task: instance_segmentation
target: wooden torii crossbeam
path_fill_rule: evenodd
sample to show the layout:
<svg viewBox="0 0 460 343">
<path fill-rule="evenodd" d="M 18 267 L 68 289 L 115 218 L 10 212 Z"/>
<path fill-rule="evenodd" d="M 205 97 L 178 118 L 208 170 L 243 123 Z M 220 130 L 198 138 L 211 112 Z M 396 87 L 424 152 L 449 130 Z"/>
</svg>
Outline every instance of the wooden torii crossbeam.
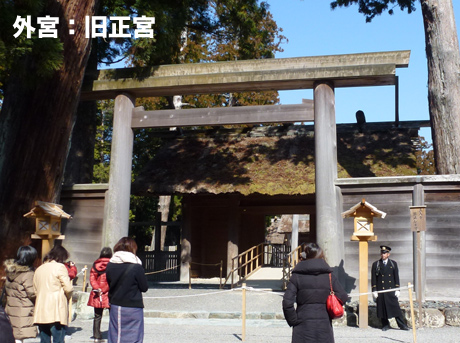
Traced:
<svg viewBox="0 0 460 343">
<path fill-rule="evenodd" d="M 193 94 L 214 94 L 230 92 L 306 89 L 313 89 L 316 82 L 326 80 L 332 81 L 335 88 L 342 87 L 396 85 L 395 68 L 407 67 L 409 62 L 410 50 L 398 51 L 335 55 L 273 59 L 245 60 L 223 62 L 164 65 L 142 70 L 128 68 L 111 70 L 101 70 L 88 90 L 82 91 L 81 100 L 114 99 L 118 94 L 127 93 L 134 97 L 144 97 Z"/>
</svg>

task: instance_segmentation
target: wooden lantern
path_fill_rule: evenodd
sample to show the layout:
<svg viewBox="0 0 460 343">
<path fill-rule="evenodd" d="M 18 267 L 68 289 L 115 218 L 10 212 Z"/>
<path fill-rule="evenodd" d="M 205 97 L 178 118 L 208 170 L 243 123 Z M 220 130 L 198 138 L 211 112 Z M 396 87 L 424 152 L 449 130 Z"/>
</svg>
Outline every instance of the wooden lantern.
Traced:
<svg viewBox="0 0 460 343">
<path fill-rule="evenodd" d="M 375 236 L 375 239 L 367 239 L 370 240 L 376 240 L 376 237 L 374 233 L 373 222 L 373 217 L 385 218 L 386 213 L 379 210 L 373 206 L 369 202 L 368 204 L 363 197 L 362 201 L 351 208 L 349 210 L 342 213 L 342 218 L 350 217 L 354 217 L 354 231 L 351 240 L 358 240 L 362 237 L 371 237 Z"/>
<path fill-rule="evenodd" d="M 24 215 L 24 217 L 31 218 L 35 218 L 36 222 L 36 229 L 35 234 L 31 234 L 33 239 L 42 239 L 42 257 L 46 255 L 51 249 L 55 239 L 64 239 L 65 235 L 61 235 L 61 218 L 71 219 L 71 216 L 62 210 L 62 205 L 40 201 L 36 201 L 33 209 Z"/>
<path fill-rule="evenodd" d="M 357 204 L 348 210 L 342 213 L 342 218 L 350 217 L 354 217 L 354 231 L 351 237 L 351 241 L 359 241 L 359 290 L 360 294 L 359 301 L 359 328 L 368 328 L 368 295 L 366 294 L 368 291 L 368 241 L 377 241 L 377 237 L 374 232 L 373 223 L 373 217 L 385 218 L 386 214 L 370 204 L 363 198 L 361 202 Z"/>
</svg>

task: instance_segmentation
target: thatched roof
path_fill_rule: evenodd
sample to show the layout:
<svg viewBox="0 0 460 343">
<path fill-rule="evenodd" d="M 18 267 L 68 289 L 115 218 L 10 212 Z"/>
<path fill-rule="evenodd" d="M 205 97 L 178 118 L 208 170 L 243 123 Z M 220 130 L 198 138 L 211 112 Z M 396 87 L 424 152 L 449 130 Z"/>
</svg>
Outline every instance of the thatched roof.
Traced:
<svg viewBox="0 0 460 343">
<path fill-rule="evenodd" d="M 132 186 L 132 194 L 154 194 L 159 195 L 201 193 L 239 193 L 245 195 L 255 193 L 271 195 L 285 194 L 283 195 L 310 194 L 315 193 L 314 138 L 313 126 L 296 126 L 259 127 L 251 129 L 210 131 L 205 133 L 191 131 L 167 141 L 139 175 Z M 403 123 L 396 129 L 392 123 L 367 123 L 364 133 L 359 133 L 355 124 L 337 124 L 338 173 L 340 178 L 355 177 L 416 175 L 415 149 L 413 141 L 417 136 L 420 125 L 412 123 Z"/>
</svg>

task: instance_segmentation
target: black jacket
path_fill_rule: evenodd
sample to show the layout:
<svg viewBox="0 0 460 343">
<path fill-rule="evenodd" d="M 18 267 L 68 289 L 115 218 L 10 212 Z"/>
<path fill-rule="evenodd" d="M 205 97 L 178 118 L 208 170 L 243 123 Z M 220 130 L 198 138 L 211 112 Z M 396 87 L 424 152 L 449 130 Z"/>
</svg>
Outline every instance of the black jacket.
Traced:
<svg viewBox="0 0 460 343">
<path fill-rule="evenodd" d="M 143 267 L 139 264 L 125 263 L 107 263 L 106 274 L 109 287 L 109 300 L 110 304 L 126 307 L 130 307 L 143 308 L 144 306 L 141 292 L 146 292 L 148 289 L 148 285 Z"/>
<path fill-rule="evenodd" d="M 398 264 L 393 260 L 388 259 L 387 265 L 383 266 L 383 262 L 381 259 L 373 263 L 371 271 L 371 283 L 373 292 L 378 291 L 391 289 L 400 287 Z M 387 319 L 389 318 L 402 316 L 399 304 L 398 299 L 395 295 L 395 292 L 386 292 L 384 293 L 379 293 L 376 301 L 377 305 L 377 317 Z"/>
<path fill-rule="evenodd" d="M 323 343 L 333 343 L 334 339 L 331 319 L 330 319 L 326 309 L 326 300 L 330 293 L 330 288 L 329 275 L 332 271 L 328 264 L 322 259 L 310 259 L 299 263 L 294 269 L 283 299 L 283 310 L 285 318 L 288 324 L 293 327 L 292 343 L 304 343 L 308 342 Z M 349 297 L 333 274 L 332 276 L 332 285 L 337 297 L 344 302 Z M 294 308 L 294 303 L 297 303 L 297 309 Z"/>
</svg>

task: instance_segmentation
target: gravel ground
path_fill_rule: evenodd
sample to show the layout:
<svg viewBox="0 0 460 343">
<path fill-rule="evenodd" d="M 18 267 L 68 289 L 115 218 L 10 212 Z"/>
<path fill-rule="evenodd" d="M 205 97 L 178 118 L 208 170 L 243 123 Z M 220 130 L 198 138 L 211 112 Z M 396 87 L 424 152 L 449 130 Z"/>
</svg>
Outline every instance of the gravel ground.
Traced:
<svg viewBox="0 0 460 343">
<path fill-rule="evenodd" d="M 202 319 L 178 319 L 146 318 L 144 343 L 197 343 L 207 342 L 237 343 L 242 341 L 242 320 Z M 334 329 L 336 343 L 362 343 L 366 342 L 391 343 L 414 343 L 412 331 L 391 330 L 384 332 L 376 328 L 361 329 L 354 327 L 338 327 Z M 283 320 L 247 320 L 245 342 L 270 343 L 289 343 L 291 339 L 291 330 Z M 417 343 L 430 343 L 434 342 L 445 343 L 458 343 L 460 339 L 460 328 L 446 326 L 442 328 L 432 329 L 425 328 L 417 330 Z M 75 320 L 69 327 L 70 336 L 65 342 L 69 343 L 92 342 L 90 338 L 92 331 L 92 320 Z M 102 330 L 105 338 L 108 325 L 108 318 L 103 317 Z M 39 339 L 27 339 L 24 343 L 39 343 Z"/>
<path fill-rule="evenodd" d="M 242 313 L 242 290 L 232 291 L 228 289 L 219 290 L 215 280 L 193 280 L 192 289 L 188 289 L 188 284 L 180 283 L 156 284 L 144 294 L 145 314 L 145 343 L 201 343 L 206 341 L 223 343 L 242 342 L 242 321 L 226 314 Z M 279 317 L 268 316 L 268 314 L 282 314 L 281 304 L 283 292 L 262 291 L 261 288 L 247 291 L 246 306 L 247 316 L 245 342 L 272 343 L 291 343 L 291 330 L 284 320 L 274 319 Z M 384 332 L 376 328 L 360 329 L 356 327 L 339 326 L 334 328 L 335 338 L 336 343 L 362 343 L 366 342 L 385 343 L 409 343 L 414 342 L 412 331 L 403 331 L 395 329 Z M 436 329 L 424 328 L 416 330 L 417 343 L 460 343 L 460 327 L 444 326 Z M 92 342 L 92 320 L 81 316 L 70 324 L 66 343 Z M 457 298 L 455 301 L 445 302 L 428 301 L 424 307 L 443 308 L 459 305 Z M 105 338 L 107 334 L 108 324 L 108 314 L 103 316 L 102 329 Z M 39 338 L 24 340 L 24 343 L 39 343 Z M 185 316 L 190 313 L 197 314 L 195 319 Z M 171 315 L 168 319 L 157 314 Z M 259 315 L 251 318 L 251 314 Z M 91 314 L 93 308 L 88 308 Z M 261 313 L 266 319 L 262 319 Z"/>
</svg>

